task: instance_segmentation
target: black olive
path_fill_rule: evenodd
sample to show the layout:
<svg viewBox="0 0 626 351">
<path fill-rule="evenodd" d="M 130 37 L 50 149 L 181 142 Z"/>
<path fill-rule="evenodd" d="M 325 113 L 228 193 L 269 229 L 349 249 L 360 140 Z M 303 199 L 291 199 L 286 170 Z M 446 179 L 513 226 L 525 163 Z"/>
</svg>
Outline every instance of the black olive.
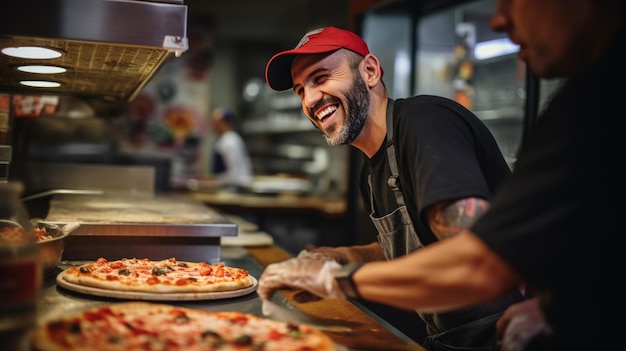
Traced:
<svg viewBox="0 0 626 351">
<path fill-rule="evenodd" d="M 190 319 L 189 318 L 187 315 L 179 315 L 174 318 L 174 322 L 180 324 L 188 323 Z"/>
<path fill-rule="evenodd" d="M 241 335 L 234 340 L 234 343 L 237 345 L 251 345 L 252 343 L 252 337 L 251 337 L 248 335 Z"/>
<path fill-rule="evenodd" d="M 67 328 L 70 333 L 75 334 L 80 334 L 81 332 L 80 322 L 74 321 L 69 323 L 68 322 Z"/>
<path fill-rule="evenodd" d="M 80 267 L 79 270 L 81 273 L 89 273 L 92 271 L 89 268 L 85 267 Z"/>
<path fill-rule="evenodd" d="M 177 264 L 179 267 L 188 267 L 188 265 L 186 263 L 180 262 Z"/>
<path fill-rule="evenodd" d="M 122 342 L 123 340 L 124 339 L 120 336 L 112 335 L 107 337 L 107 343 L 112 344 L 118 344 Z"/>
<path fill-rule="evenodd" d="M 220 339 L 221 338 L 218 333 L 215 332 L 210 330 L 206 330 L 208 331 L 204 331 L 201 335 L 202 335 L 202 338 L 207 338 L 209 337 L 216 338 Z"/>
<path fill-rule="evenodd" d="M 167 275 L 167 273 L 164 268 L 160 267 L 154 267 L 152 270 L 152 275 L 160 276 L 165 275 Z"/>
<path fill-rule="evenodd" d="M 209 330 L 208 330 L 206 331 L 205 331 L 201 334 L 203 339 L 209 345 L 213 348 L 218 349 L 222 347 L 222 346 L 226 344 L 225 340 L 223 340 L 219 334 L 213 331 Z"/>
<path fill-rule="evenodd" d="M 130 271 L 127 269 L 123 268 L 119 270 L 118 273 L 120 275 L 126 276 L 130 275 Z"/>
</svg>

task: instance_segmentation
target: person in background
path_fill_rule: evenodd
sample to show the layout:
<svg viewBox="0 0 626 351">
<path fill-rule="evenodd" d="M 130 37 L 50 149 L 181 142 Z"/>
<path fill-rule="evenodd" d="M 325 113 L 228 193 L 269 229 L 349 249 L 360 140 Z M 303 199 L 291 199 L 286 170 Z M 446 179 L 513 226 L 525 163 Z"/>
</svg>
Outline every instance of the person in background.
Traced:
<svg viewBox="0 0 626 351">
<path fill-rule="evenodd" d="M 213 128 L 217 136 L 214 146 L 213 162 L 212 166 L 213 186 L 222 189 L 232 188 L 236 189 L 251 185 L 253 178 L 251 162 L 245 143 L 241 137 L 233 128 L 235 116 L 231 110 L 223 108 L 215 108 L 212 112 L 211 117 Z"/>
<path fill-rule="evenodd" d="M 623 268 L 622 222 L 617 219 L 626 211 L 622 197 L 624 185 L 621 161 L 626 150 L 623 142 L 624 90 L 626 53 L 625 2 L 620 0 L 499 0 L 491 21 L 493 30 L 507 33 L 512 41 L 520 45 L 519 56 L 537 77 L 566 79 L 542 111 L 533 129 L 523 141 L 512 176 L 505 179 L 491 199 L 490 209 L 469 228 L 454 236 L 397 259 L 384 262 L 370 262 L 355 268 L 338 266 L 311 259 L 295 259 L 267 267 L 259 282 L 258 293 L 267 300 L 277 288 L 290 286 L 305 289 L 323 297 L 341 298 L 357 295 L 361 298 L 419 311 L 446 311 L 492 301 L 516 290 L 522 281 L 532 295 L 531 299 L 511 306 L 497 325 L 502 337 L 502 350 L 623 350 L 626 344 L 624 340 L 626 283 Z M 303 74 L 295 60 L 292 71 L 295 80 Z"/>
<path fill-rule="evenodd" d="M 510 172 L 495 140 L 485 125 L 470 111 L 450 99 L 427 95 L 395 100 L 390 98 L 382 80 L 383 70 L 377 57 L 371 53 L 362 38 L 349 31 L 333 27 L 326 27 L 306 33 L 296 48 L 276 54 L 267 64 L 266 75 L 268 85 L 275 90 L 292 89 L 302 100 L 303 112 L 322 132 L 329 145 L 352 145 L 364 154 L 364 162 L 360 182 L 363 199 L 371 212 L 370 217 L 378 232 L 378 242 L 354 247 L 324 248 L 304 253 L 308 258 L 296 259 L 268 267 L 261 279 L 261 296 L 267 300 L 274 288 L 283 284 L 296 285 L 312 276 L 308 269 L 322 268 L 317 264 L 327 262 L 334 270 L 347 263 L 354 264 L 373 261 L 394 260 L 430 244 L 446 240 L 471 224 L 489 208 L 488 200 L 498 185 Z M 525 298 L 519 291 L 512 292 L 498 301 L 443 313 L 419 313 L 426 326 L 427 340 L 423 343 L 433 350 L 491 350 L 497 343 L 495 323 L 508 306 Z M 398 287 L 394 281 L 379 285 L 391 299 Z M 413 267 L 406 265 L 401 270 L 412 271 Z"/>
</svg>

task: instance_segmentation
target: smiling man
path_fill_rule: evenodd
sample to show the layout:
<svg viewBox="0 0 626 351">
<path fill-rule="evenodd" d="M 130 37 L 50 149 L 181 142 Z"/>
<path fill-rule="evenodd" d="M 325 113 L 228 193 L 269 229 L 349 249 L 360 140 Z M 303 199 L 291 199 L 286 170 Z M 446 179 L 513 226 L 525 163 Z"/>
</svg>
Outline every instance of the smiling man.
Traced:
<svg viewBox="0 0 626 351">
<path fill-rule="evenodd" d="M 269 266 L 260 281 L 259 292 L 262 298 L 269 298 L 277 286 L 288 285 L 314 290 L 311 284 L 300 283 L 309 276 L 303 270 L 316 273 L 321 264 L 334 275 L 343 264 L 348 271 L 364 262 L 393 260 L 431 244 L 455 235 L 475 222 L 489 207 L 489 199 L 495 189 L 510 171 L 493 137 L 483 123 L 468 110 L 450 99 L 425 95 L 402 99 L 391 100 L 382 80 L 384 72 L 377 57 L 370 52 L 365 42 L 352 32 L 333 27 L 328 27 L 308 32 L 295 48 L 277 54 L 269 60 L 266 70 L 266 81 L 273 90 L 292 90 L 301 98 L 303 112 L 321 132 L 329 145 L 352 145 L 364 154 L 364 166 L 361 172 L 360 186 L 364 203 L 371 211 L 370 217 L 378 232 L 378 241 L 368 245 L 334 248 L 324 247 L 302 252 L 304 257 Z M 510 304 L 525 299 L 520 292 L 514 291 L 494 303 L 440 313 L 419 313 L 426 326 L 427 340 L 416 340 L 433 350 L 489 349 L 497 344 L 495 322 Z M 390 283 L 382 286 L 391 299 L 398 286 Z M 404 270 L 410 272 L 412 267 L 406 266 Z"/>
</svg>

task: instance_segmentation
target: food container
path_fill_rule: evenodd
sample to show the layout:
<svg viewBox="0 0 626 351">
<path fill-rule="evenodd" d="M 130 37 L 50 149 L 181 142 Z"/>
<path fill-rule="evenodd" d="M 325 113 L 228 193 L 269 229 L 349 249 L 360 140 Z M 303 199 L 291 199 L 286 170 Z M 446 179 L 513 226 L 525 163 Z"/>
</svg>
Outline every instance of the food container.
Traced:
<svg viewBox="0 0 626 351">
<path fill-rule="evenodd" d="M 65 245 L 66 238 L 72 231 L 78 227 L 78 224 L 72 223 L 66 224 L 62 226 L 52 223 L 48 223 L 38 220 L 31 220 L 33 227 L 36 231 L 39 230 L 45 229 L 45 238 L 38 237 L 37 244 L 39 247 L 39 251 L 44 277 L 46 277 L 56 273 L 57 267 L 61 261 Z"/>
</svg>

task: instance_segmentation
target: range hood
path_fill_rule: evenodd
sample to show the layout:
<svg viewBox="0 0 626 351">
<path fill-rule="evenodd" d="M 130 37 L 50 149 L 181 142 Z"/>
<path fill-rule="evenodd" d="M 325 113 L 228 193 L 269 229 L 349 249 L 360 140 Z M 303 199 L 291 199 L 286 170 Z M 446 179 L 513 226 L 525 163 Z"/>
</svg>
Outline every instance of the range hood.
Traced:
<svg viewBox="0 0 626 351">
<path fill-rule="evenodd" d="M 61 52 L 62 56 L 55 59 L 22 59 L 0 54 L 0 93 L 35 95 L 69 95 L 79 97 L 90 102 L 96 111 L 102 110 L 132 101 L 150 79 L 169 58 L 180 55 L 188 49 L 187 32 L 187 7 L 181 0 L 148 1 L 130 0 L 10 0 L 4 2 L 0 14 L 0 48 L 26 46 L 36 46 L 48 48 Z M 16 68 L 25 64 L 60 66 L 66 69 L 64 73 L 49 75 L 22 72 Z M 45 79 L 60 83 L 60 87 L 52 88 L 31 87 L 20 85 L 21 80 Z"/>
</svg>

